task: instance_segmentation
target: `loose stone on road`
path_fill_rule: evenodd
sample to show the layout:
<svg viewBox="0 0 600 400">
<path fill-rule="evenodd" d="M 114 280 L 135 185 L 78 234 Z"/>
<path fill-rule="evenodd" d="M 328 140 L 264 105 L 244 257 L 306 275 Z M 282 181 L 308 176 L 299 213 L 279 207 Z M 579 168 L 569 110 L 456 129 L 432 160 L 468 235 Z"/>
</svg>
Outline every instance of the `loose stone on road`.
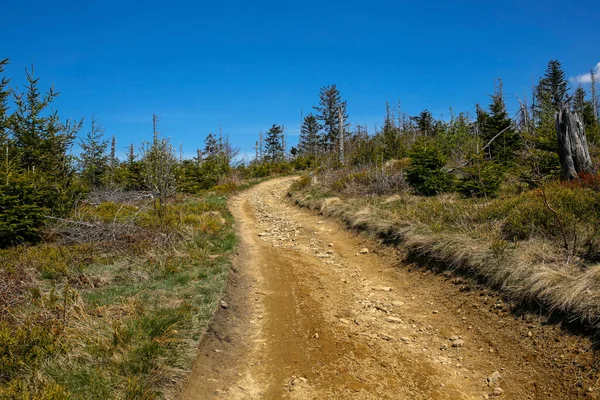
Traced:
<svg viewBox="0 0 600 400">
<path fill-rule="evenodd" d="M 523 363 L 523 354 L 528 351 L 528 344 L 514 339 L 520 323 L 508 317 L 503 319 L 504 326 L 516 325 L 512 331 L 494 327 L 491 317 L 472 306 L 472 297 L 457 298 L 458 289 L 438 276 L 398 266 L 399 261 L 393 249 L 379 249 L 376 244 L 340 228 L 339 224 L 296 207 L 285 197 L 293 178 L 280 178 L 263 183 L 239 195 L 230 203 L 240 243 L 231 285 L 183 394 L 183 399 L 347 399 L 478 399 L 495 397 L 525 399 L 552 392 L 550 384 L 559 374 L 531 361 Z M 552 398 L 562 398 L 559 389 Z"/>
</svg>

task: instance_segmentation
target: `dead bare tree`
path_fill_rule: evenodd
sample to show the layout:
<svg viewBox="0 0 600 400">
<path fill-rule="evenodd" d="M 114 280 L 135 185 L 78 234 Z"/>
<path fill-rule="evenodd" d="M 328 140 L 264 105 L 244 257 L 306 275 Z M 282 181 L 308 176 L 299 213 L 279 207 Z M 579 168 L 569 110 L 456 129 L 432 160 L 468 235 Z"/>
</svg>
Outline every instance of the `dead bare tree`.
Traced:
<svg viewBox="0 0 600 400">
<path fill-rule="evenodd" d="M 559 147 L 559 153 L 562 169 L 561 177 L 566 180 L 577 179 L 580 173 L 590 174 L 594 172 L 593 166 L 589 152 L 584 126 L 579 115 L 571 110 L 565 104 L 557 114 L 556 119 L 556 129 Z"/>
<path fill-rule="evenodd" d="M 339 160 L 341 165 L 343 166 L 345 161 L 344 150 L 345 139 L 344 136 L 344 116 L 342 107 L 340 107 L 339 110 L 339 136 L 338 140 L 339 144 Z"/>
<path fill-rule="evenodd" d="M 597 123 L 598 119 L 598 102 L 596 88 L 596 73 L 594 69 L 592 69 L 590 73 L 591 79 L 591 97 L 594 113 L 594 117 Z"/>
<path fill-rule="evenodd" d="M 115 173 L 117 165 L 116 152 L 116 139 L 114 135 L 113 134 L 111 141 L 111 148 L 109 160 L 109 183 L 111 187 L 114 186 L 115 177 Z"/>
</svg>

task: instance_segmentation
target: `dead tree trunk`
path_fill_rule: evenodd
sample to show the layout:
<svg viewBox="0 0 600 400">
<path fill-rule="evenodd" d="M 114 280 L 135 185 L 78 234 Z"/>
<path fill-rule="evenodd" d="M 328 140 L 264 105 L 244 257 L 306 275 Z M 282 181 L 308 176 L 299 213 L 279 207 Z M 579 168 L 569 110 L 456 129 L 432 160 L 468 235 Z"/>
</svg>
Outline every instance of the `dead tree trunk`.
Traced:
<svg viewBox="0 0 600 400">
<path fill-rule="evenodd" d="M 594 172 L 592 163 L 588 148 L 584 127 L 580 117 L 577 113 L 570 111 L 568 107 L 563 106 L 556 118 L 556 127 L 559 149 L 559 155 L 562 168 L 561 178 L 566 180 L 577 179 L 580 173 L 590 174 Z"/>
<path fill-rule="evenodd" d="M 344 152 L 344 144 L 345 140 L 344 135 L 344 121 L 343 110 L 340 106 L 339 111 L 339 139 L 338 137 L 339 145 L 339 160 L 341 165 L 343 166 L 344 164 L 345 159 Z"/>
</svg>

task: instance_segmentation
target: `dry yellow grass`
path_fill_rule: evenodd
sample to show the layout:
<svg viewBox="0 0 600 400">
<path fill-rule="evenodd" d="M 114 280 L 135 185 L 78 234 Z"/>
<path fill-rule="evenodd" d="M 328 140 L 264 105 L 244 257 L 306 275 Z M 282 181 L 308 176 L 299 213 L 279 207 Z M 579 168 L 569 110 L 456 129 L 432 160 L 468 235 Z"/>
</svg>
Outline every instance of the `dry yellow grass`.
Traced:
<svg viewBox="0 0 600 400">
<path fill-rule="evenodd" d="M 180 381 L 190 369 L 204 330 L 212 317 L 225 286 L 231 252 L 235 242 L 231 218 L 226 207 L 226 196 L 208 193 L 204 196 L 180 196 L 171 203 L 163 219 L 159 219 L 151 208 L 129 204 L 104 203 L 86 205 L 74 211 L 72 219 L 60 221 L 50 229 L 53 241 L 34 246 L 24 246 L 0 250 L 0 399 L 27 398 L 46 399 L 175 398 Z"/>
<path fill-rule="evenodd" d="M 564 251 L 548 240 L 533 237 L 515 244 L 503 242 L 496 244 L 498 227 L 488 228 L 488 232 L 469 235 L 474 228 L 467 223 L 462 228 L 459 220 L 454 225 L 454 232 L 436 229 L 434 220 L 429 221 L 431 225 L 412 220 L 403 220 L 379 206 L 386 203 L 386 199 L 334 199 L 323 198 L 324 192 L 289 192 L 293 200 L 300 206 L 309 208 L 330 217 L 339 219 L 352 229 L 365 232 L 403 249 L 407 259 L 431 268 L 455 271 L 475 278 L 497 289 L 516 302 L 535 302 L 545 307 L 549 312 L 560 311 L 571 321 L 576 320 L 596 328 L 600 327 L 600 265 L 583 266 L 565 260 Z M 464 215 L 465 220 L 473 217 Z"/>
</svg>

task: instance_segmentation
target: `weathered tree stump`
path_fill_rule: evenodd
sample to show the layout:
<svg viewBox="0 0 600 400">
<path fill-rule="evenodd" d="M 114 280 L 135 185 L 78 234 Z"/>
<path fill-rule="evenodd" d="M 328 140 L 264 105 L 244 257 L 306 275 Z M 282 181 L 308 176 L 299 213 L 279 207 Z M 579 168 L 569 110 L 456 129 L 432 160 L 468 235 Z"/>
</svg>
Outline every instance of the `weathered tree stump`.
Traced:
<svg viewBox="0 0 600 400">
<path fill-rule="evenodd" d="M 559 155 L 562 168 L 561 178 L 567 180 L 578 179 L 580 173 L 590 174 L 594 173 L 593 165 L 589 153 L 587 141 L 583 124 L 579 115 L 571 111 L 567 106 L 563 106 L 556 116 L 556 127 L 559 149 Z"/>
</svg>

